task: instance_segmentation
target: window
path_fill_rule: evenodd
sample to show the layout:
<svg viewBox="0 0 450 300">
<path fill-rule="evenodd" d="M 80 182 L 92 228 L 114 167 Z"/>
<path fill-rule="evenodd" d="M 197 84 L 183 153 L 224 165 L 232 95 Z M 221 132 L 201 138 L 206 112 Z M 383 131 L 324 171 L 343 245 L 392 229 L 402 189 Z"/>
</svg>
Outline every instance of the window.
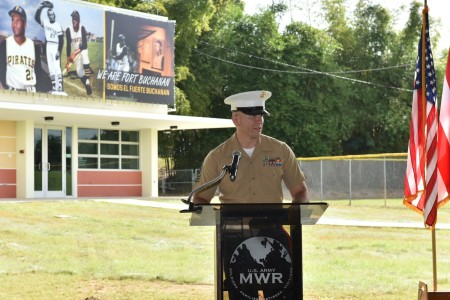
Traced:
<svg viewBox="0 0 450 300">
<path fill-rule="evenodd" d="M 80 129 L 78 132 L 79 139 L 82 140 L 97 140 L 98 138 L 98 130 L 96 129 Z"/>
<path fill-rule="evenodd" d="M 81 169 L 126 169 L 135 170 L 139 169 L 139 131 L 127 131 L 100 129 L 80 128 L 78 131 L 78 167 Z"/>
</svg>

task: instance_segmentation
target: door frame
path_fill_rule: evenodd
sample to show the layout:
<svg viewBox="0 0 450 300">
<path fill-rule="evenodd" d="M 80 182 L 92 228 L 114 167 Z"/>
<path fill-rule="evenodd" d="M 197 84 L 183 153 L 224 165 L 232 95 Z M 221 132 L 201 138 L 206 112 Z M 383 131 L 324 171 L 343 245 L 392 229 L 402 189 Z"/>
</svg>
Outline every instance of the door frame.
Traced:
<svg viewBox="0 0 450 300">
<path fill-rule="evenodd" d="M 66 126 L 41 125 L 35 125 L 33 129 L 41 129 L 42 134 L 41 139 L 41 150 L 42 154 L 41 161 L 41 166 L 48 166 L 51 168 L 48 161 L 48 130 L 61 130 L 61 186 L 62 189 L 57 191 L 49 191 L 48 171 L 41 167 L 42 189 L 41 191 L 36 191 L 35 186 L 33 187 L 34 193 L 34 198 L 66 198 Z M 33 159 L 33 165 L 35 169 L 35 164 Z M 33 133 L 34 136 L 34 130 Z"/>
</svg>

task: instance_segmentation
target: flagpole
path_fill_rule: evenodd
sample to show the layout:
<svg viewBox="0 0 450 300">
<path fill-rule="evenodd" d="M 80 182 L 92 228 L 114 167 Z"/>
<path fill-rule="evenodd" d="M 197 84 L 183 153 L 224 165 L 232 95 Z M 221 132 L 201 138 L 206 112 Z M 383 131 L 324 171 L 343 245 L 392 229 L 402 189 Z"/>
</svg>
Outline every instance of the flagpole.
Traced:
<svg viewBox="0 0 450 300">
<path fill-rule="evenodd" d="M 434 225 L 431 229 L 432 237 L 432 244 L 433 262 L 433 291 L 437 292 L 437 275 L 436 256 L 436 242 L 435 231 L 435 227 Z"/>
<path fill-rule="evenodd" d="M 427 0 L 424 0 L 423 20 L 422 33 L 422 69 L 422 77 L 421 79 L 423 84 L 426 82 L 425 77 L 425 59 L 426 43 L 425 39 L 426 33 L 426 23 L 425 16 L 428 11 Z M 436 252 L 435 227 L 434 223 L 431 228 L 432 240 L 432 255 L 433 277 L 433 291 L 437 291 L 437 275 Z M 422 87 L 422 97 L 423 101 L 422 104 L 423 112 L 422 119 L 423 124 L 427 124 L 426 121 L 427 116 L 426 107 L 427 100 L 426 95 L 426 88 Z M 426 150 L 424 148 L 424 152 L 421 165 L 423 169 L 423 174 L 426 174 L 426 166 L 425 159 L 426 153 L 425 155 Z M 423 140 L 426 148 L 426 126 L 423 126 Z M 427 189 L 426 175 L 423 179 L 424 187 L 424 193 Z"/>
<path fill-rule="evenodd" d="M 437 273 L 436 252 L 436 241 L 435 230 L 435 226 L 434 224 L 431 228 L 432 240 L 432 254 L 433 276 L 433 291 L 437 292 Z M 422 40 L 422 52 L 423 54 L 425 50 L 425 39 L 423 38 Z M 424 0 L 424 10 L 428 11 L 427 0 Z M 422 82 L 425 82 L 424 75 L 425 71 L 422 71 Z M 422 60 L 422 70 L 426 70 L 424 68 L 425 62 L 426 61 Z M 424 37 L 425 37 L 425 27 L 424 25 L 422 29 L 423 33 L 423 37 Z M 425 110 L 427 109 L 424 109 L 424 122 L 426 122 L 426 115 Z M 425 99 L 425 103 L 427 102 L 425 95 L 424 95 L 423 99 Z M 426 89 L 422 89 L 423 93 L 425 93 Z M 426 189 L 426 184 L 425 186 L 425 191 Z M 422 23 L 425 24 L 425 22 Z"/>
</svg>

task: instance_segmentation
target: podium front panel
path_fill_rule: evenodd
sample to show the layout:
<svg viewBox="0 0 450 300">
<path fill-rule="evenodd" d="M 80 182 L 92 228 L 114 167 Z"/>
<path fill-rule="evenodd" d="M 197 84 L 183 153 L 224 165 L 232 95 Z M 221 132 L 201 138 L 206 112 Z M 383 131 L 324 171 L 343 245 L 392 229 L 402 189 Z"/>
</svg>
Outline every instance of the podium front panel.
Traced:
<svg viewBox="0 0 450 300">
<path fill-rule="evenodd" d="M 302 246 L 301 225 L 314 225 L 328 207 L 327 203 L 317 202 L 319 203 L 283 204 L 215 204 L 199 205 L 191 215 L 190 226 L 216 226 L 216 299 L 228 299 L 232 300 L 241 299 L 302 299 L 303 280 L 302 269 Z"/>
<path fill-rule="evenodd" d="M 268 222 L 265 217 L 245 217 L 239 218 L 222 216 L 221 233 L 222 280 L 224 299 L 292 299 L 294 285 L 291 242 L 290 225 L 281 225 Z"/>
</svg>

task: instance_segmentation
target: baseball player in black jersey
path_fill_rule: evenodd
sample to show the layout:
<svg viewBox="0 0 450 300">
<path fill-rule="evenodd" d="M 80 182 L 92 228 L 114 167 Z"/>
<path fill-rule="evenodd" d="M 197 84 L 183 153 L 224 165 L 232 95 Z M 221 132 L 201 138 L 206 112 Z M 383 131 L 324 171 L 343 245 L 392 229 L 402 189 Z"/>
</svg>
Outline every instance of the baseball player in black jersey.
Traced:
<svg viewBox="0 0 450 300">
<path fill-rule="evenodd" d="M 130 67 L 128 55 L 128 48 L 126 44 L 125 37 L 123 34 L 119 34 L 118 38 L 119 42 L 116 45 L 115 52 L 114 50 L 112 58 L 116 61 L 115 68 L 113 69 L 125 72 L 129 72 L 130 71 Z"/>
<path fill-rule="evenodd" d="M 13 34 L 4 40 L 0 46 L 0 53 L 6 53 L 0 57 L 0 81 L 4 89 L 32 92 L 36 92 L 36 87 L 42 75 L 40 55 L 39 49 L 30 38 L 25 36 L 27 21 L 26 11 L 20 6 L 16 6 L 8 12 L 11 18 L 11 26 Z"/>
<path fill-rule="evenodd" d="M 91 70 L 88 52 L 87 43 L 87 33 L 85 27 L 80 24 L 80 16 L 79 11 L 75 10 L 71 13 L 72 21 L 72 26 L 66 29 L 66 34 L 67 44 L 66 49 L 67 57 L 66 70 L 68 71 L 73 63 L 76 68 L 77 75 L 85 86 L 87 95 L 92 95 L 92 90 L 90 80 Z"/>
</svg>

